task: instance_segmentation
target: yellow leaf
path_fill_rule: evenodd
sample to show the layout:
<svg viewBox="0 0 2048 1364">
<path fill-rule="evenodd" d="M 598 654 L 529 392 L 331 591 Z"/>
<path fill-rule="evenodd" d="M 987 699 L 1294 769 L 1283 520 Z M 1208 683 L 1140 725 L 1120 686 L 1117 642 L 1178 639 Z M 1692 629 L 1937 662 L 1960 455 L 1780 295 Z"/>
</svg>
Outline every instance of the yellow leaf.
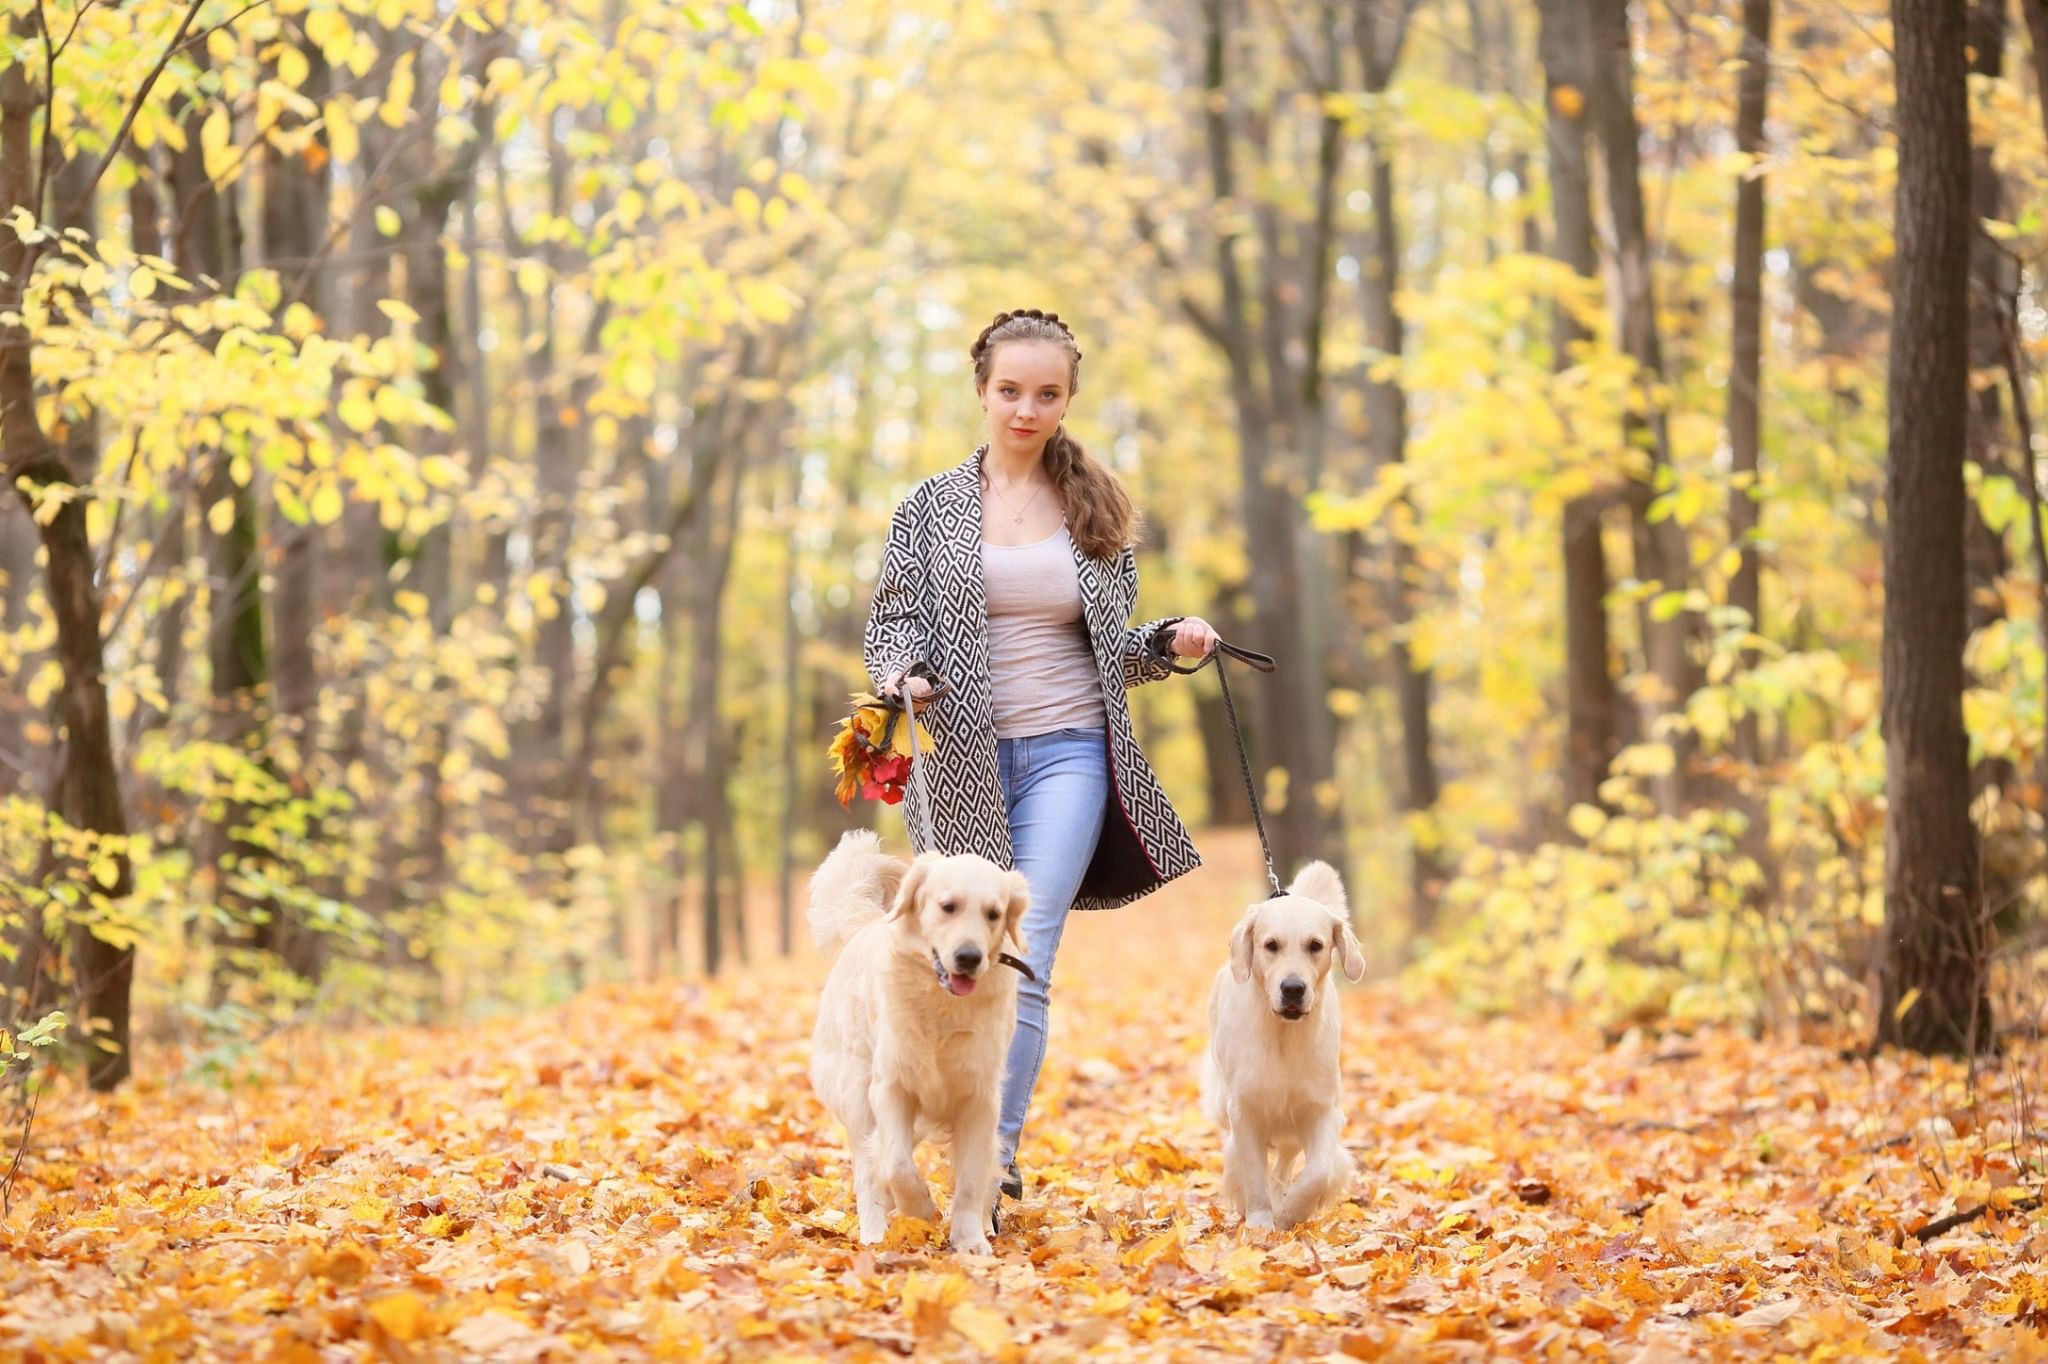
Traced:
<svg viewBox="0 0 2048 1364">
<path fill-rule="evenodd" d="M 332 525 L 341 517 L 343 509 L 343 499 L 338 485 L 332 482 L 322 484 L 314 493 L 311 500 L 311 518 L 317 525 Z"/>
<path fill-rule="evenodd" d="M 1117 1288 L 1108 1292 L 1097 1295 L 1090 1304 L 1089 1310 L 1093 1314 L 1110 1317 L 1120 1317 L 1129 1310 L 1133 1299 L 1128 1289 Z"/>
<path fill-rule="evenodd" d="M 386 84 L 385 95 L 377 110 L 378 119 L 395 130 L 403 127 L 411 115 L 411 105 L 416 83 L 415 62 L 412 54 L 406 53 L 396 63 Z"/>
<path fill-rule="evenodd" d="M 377 416 L 374 404 L 360 392 L 350 392 L 342 398 L 337 407 L 337 413 L 344 424 L 356 433 L 367 433 L 376 424 Z"/>
<path fill-rule="evenodd" d="M 367 1309 L 369 1316 L 391 1336 L 398 1340 L 409 1342 L 421 1339 L 430 1324 L 430 1311 L 424 1298 L 418 1293 L 407 1290 L 381 1297 L 372 1302 Z"/>
<path fill-rule="evenodd" d="M 1894 1022 L 1902 1020 L 1918 1001 L 1922 994 L 1921 988 L 1913 987 L 1903 995 L 1893 1010 Z"/>
<path fill-rule="evenodd" d="M 137 266 L 129 275 L 128 286 L 130 294 L 137 299 L 146 299 L 152 296 L 156 290 L 157 280 L 155 272 L 145 266 Z"/>
<path fill-rule="evenodd" d="M 207 520 L 210 530 L 217 536 L 226 535 L 234 523 L 235 506 L 233 497 L 224 497 L 216 502 L 208 509 Z"/>
<path fill-rule="evenodd" d="M 374 1227 L 381 1226 L 390 1216 L 391 1206 L 387 1200 L 366 1194 L 350 1206 L 348 1213 L 353 1220 L 363 1225 Z"/>
<path fill-rule="evenodd" d="M 386 238 L 396 237 L 402 227 L 402 219 L 395 209 L 388 205 L 380 205 L 375 208 L 373 216 L 378 232 Z"/>
<path fill-rule="evenodd" d="M 963 1302 L 953 1307 L 950 1319 L 953 1328 L 978 1348 L 988 1354 L 998 1354 L 1010 1348 L 1016 1342 L 1010 1321 L 1001 1313 L 993 1309 Z"/>
<path fill-rule="evenodd" d="M 359 156 L 359 140 L 355 121 L 347 103 L 340 99 L 328 99 L 323 104 L 323 120 L 327 135 L 327 146 L 335 162 L 353 162 Z"/>
<path fill-rule="evenodd" d="M 1183 1260 L 1179 1226 L 1174 1226 L 1146 1238 L 1120 1255 L 1121 1263 L 1129 1267 L 1142 1269 L 1159 1262 L 1176 1263 Z"/>
<path fill-rule="evenodd" d="M 1583 112 L 1585 105 L 1584 95 L 1575 86 L 1561 85 L 1551 92 L 1551 104 L 1561 115 L 1569 119 L 1576 119 Z"/>
<path fill-rule="evenodd" d="M 201 128 L 201 150 L 206 175 L 217 184 L 221 183 L 234 167 L 237 159 L 231 146 L 232 126 L 227 109 L 216 106 L 207 117 Z"/>
<path fill-rule="evenodd" d="M 966 1300 L 969 1289 L 966 1279 L 958 1274 L 940 1275 L 912 1273 L 905 1280 L 902 1291 L 902 1311 L 919 1336 L 936 1335 L 949 1324 L 952 1309 Z"/>
</svg>

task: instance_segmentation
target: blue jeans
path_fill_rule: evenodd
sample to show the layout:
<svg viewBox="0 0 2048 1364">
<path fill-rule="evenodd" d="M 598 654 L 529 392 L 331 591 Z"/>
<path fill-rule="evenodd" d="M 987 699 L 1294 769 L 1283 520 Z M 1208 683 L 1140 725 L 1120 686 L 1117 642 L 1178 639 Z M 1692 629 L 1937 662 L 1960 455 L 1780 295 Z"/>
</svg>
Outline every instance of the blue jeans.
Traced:
<svg viewBox="0 0 2048 1364">
<path fill-rule="evenodd" d="M 1022 924 L 1027 959 L 1038 979 L 1019 980 L 1017 1025 L 1008 1060 L 999 1124 L 999 1168 L 1008 1166 L 1014 1157 L 1046 1048 L 1050 984 L 1055 955 L 1067 917 L 1099 839 L 1110 801 L 1110 777 L 1105 728 L 1098 725 L 998 741 L 999 770 L 1016 867 L 1029 882 L 1031 900 Z"/>
</svg>

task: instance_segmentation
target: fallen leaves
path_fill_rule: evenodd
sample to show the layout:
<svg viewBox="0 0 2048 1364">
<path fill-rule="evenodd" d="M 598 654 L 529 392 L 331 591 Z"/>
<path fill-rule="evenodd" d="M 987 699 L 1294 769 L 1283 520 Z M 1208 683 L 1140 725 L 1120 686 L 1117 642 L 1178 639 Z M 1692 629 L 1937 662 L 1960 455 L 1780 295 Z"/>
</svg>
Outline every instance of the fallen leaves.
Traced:
<svg viewBox="0 0 2048 1364">
<path fill-rule="evenodd" d="M 939 1226 L 898 1218 L 880 1246 L 857 1244 L 843 1139 L 807 1086 L 807 1040 L 822 963 L 808 959 L 712 985 L 595 989 L 551 1014 L 457 1029 L 297 1035 L 270 1044 L 257 1082 L 233 1095 L 148 1080 L 110 1098 L 62 1087 L 49 1094 L 0 1254 L 0 1352 L 182 1354 L 281 1359 L 820 1358 L 1314 1357 L 1391 1358 L 1836 1354 L 1904 1359 L 2048 1352 L 2048 1235 L 2037 1229 L 2039 1058 L 2018 1051 L 1972 1079 L 1960 1065 L 1892 1056 L 1846 1063 L 1824 1048 L 1755 1042 L 1729 1033 L 1601 1039 L 1565 1018 L 1465 1020 L 1376 989 L 1345 996 L 1345 1135 L 1361 1171 L 1351 1200 L 1297 1234 L 1247 1232 L 1221 1211 L 1219 1142 L 1195 1104 L 1204 990 L 1238 906 L 1163 898 L 1116 916 L 1079 916 L 1066 932 L 1050 1057 L 1022 1157 L 1029 1186 L 986 1259 L 951 1255 Z M 1975 1215 L 1921 1244 L 1914 1231 L 1964 1212 Z M 944 1205 L 944 1170 L 929 1149 L 923 1159 Z"/>
</svg>

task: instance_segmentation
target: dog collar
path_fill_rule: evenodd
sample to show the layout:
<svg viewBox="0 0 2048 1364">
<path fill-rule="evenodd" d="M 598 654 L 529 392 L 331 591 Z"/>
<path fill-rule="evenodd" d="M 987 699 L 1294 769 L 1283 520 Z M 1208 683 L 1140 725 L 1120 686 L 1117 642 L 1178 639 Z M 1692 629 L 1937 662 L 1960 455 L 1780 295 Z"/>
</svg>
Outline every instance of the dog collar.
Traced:
<svg viewBox="0 0 2048 1364">
<path fill-rule="evenodd" d="M 1001 964 L 1009 966 L 1021 973 L 1024 977 L 1035 982 L 1037 978 L 1034 971 L 1027 962 L 1007 952 L 999 952 L 995 959 Z M 941 984 L 945 983 L 949 973 L 945 969 L 934 950 L 932 957 L 935 973 Z"/>
</svg>

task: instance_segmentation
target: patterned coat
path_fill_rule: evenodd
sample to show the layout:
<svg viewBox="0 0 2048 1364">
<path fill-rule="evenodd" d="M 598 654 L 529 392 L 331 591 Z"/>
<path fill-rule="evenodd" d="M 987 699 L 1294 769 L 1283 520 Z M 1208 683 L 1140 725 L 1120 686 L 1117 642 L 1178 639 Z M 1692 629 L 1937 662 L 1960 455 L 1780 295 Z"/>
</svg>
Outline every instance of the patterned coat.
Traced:
<svg viewBox="0 0 2048 1364">
<path fill-rule="evenodd" d="M 922 661 L 948 685 L 947 693 L 920 714 L 933 739 L 933 751 L 921 757 L 936 836 L 932 846 L 949 853 L 978 853 L 1007 868 L 1013 861 L 1000 779 L 990 680 L 986 600 L 982 566 L 981 449 L 968 460 L 915 486 L 893 517 L 864 638 L 865 665 L 877 687 L 900 670 Z M 1137 600 L 1137 569 L 1129 547 L 1114 559 L 1092 559 L 1074 548 L 1085 622 L 1102 683 L 1113 794 L 1096 853 L 1081 883 L 1075 908 L 1107 910 L 1134 900 L 1201 864 L 1195 848 L 1134 737 L 1126 689 L 1172 675 L 1163 657 L 1164 632 L 1182 618 L 1170 617 L 1128 627 Z M 928 850 L 923 833 L 909 820 L 916 850 Z"/>
</svg>

